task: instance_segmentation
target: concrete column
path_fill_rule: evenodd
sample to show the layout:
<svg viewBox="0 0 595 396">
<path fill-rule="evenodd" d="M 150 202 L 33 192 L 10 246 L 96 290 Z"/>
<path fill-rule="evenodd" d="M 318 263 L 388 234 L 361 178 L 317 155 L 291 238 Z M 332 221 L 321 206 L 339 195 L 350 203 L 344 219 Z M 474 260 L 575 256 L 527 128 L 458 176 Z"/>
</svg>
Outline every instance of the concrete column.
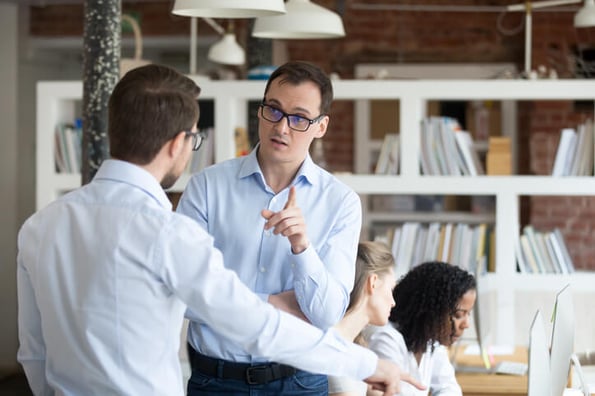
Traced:
<svg viewBox="0 0 595 396">
<path fill-rule="evenodd" d="M 108 99 L 119 78 L 119 68 L 121 37 L 121 0 L 85 0 L 84 14 L 83 61 L 83 139 L 82 180 L 83 185 L 91 181 L 103 160 L 109 157 L 109 149 L 107 131 Z"/>
<path fill-rule="evenodd" d="M 0 201 L 1 205 L 0 216 L 0 300 L 0 376 L 8 371 L 13 371 L 17 370 L 16 354 L 18 345 L 17 336 L 16 265 L 16 250 L 18 205 L 17 201 L 18 189 L 18 150 L 17 111 L 18 89 L 17 85 L 18 77 L 17 71 L 18 61 L 18 4 L 0 3 L 0 88 L 0 137 Z"/>
</svg>

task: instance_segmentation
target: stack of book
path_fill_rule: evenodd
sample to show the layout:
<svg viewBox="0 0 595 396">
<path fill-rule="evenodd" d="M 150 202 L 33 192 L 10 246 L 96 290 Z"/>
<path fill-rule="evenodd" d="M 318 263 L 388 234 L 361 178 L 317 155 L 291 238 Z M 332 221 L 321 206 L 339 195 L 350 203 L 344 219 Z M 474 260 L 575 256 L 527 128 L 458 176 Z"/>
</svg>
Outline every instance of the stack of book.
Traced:
<svg viewBox="0 0 595 396">
<path fill-rule="evenodd" d="M 82 165 L 82 122 L 78 119 L 74 124 L 68 123 L 62 123 L 58 124 L 55 131 L 54 156 L 56 171 L 60 173 L 80 173 Z"/>
<path fill-rule="evenodd" d="M 574 272 L 574 266 L 560 230 L 556 227 L 553 231 L 547 232 L 536 231 L 530 224 L 524 227 L 519 239 L 519 243 L 516 248 L 517 261 L 519 272 L 535 274 L 539 273 L 568 274 Z"/>
<path fill-rule="evenodd" d="M 561 131 L 554 164 L 552 171 L 552 176 L 586 176 L 593 175 L 594 171 L 594 146 L 595 142 L 593 122 L 590 120 L 583 124 L 579 125 L 577 129 L 571 128 L 565 128 Z"/>
<path fill-rule="evenodd" d="M 407 222 L 399 226 L 388 229 L 385 234 L 377 235 L 374 239 L 385 243 L 390 247 L 396 262 L 395 274 L 399 277 L 415 266 L 426 261 L 442 261 L 456 265 L 472 273 L 476 273 L 478 263 L 490 257 L 491 238 L 492 232 L 490 227 L 484 223 L 473 225 L 465 223 L 448 223 L 432 222 L 428 224 L 417 222 Z"/>
<path fill-rule="evenodd" d="M 484 169 L 474 145 L 471 134 L 467 131 L 463 130 L 456 119 L 449 117 L 441 117 L 433 116 L 422 120 L 421 138 L 420 142 L 421 148 L 420 162 L 422 174 L 429 175 L 467 175 L 474 176 L 484 174 Z"/>
</svg>

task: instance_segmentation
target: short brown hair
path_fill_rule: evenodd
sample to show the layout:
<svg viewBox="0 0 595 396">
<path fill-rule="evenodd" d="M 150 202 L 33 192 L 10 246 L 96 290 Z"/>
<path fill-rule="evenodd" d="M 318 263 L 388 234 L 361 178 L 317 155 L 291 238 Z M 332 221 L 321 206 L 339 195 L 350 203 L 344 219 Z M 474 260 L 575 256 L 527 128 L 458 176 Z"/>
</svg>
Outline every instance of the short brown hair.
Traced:
<svg viewBox="0 0 595 396">
<path fill-rule="evenodd" d="M 151 64 L 130 70 L 117 84 L 109 99 L 109 112 L 108 129 L 111 157 L 142 165 L 151 162 L 166 142 L 176 136 L 179 132 L 189 130 L 197 123 L 199 117 L 198 96 L 201 90 L 191 79 L 166 66 Z"/>
<path fill-rule="evenodd" d="M 292 61 L 284 64 L 277 68 L 270 76 L 266 85 L 264 95 L 268 92 L 270 85 L 276 78 L 281 78 L 280 83 L 286 82 L 295 85 L 308 81 L 315 83 L 319 87 L 321 98 L 320 113 L 327 115 L 330 113 L 331 104 L 333 99 L 333 89 L 331 81 L 327 75 L 317 66 L 308 62 L 298 61 Z"/>
</svg>

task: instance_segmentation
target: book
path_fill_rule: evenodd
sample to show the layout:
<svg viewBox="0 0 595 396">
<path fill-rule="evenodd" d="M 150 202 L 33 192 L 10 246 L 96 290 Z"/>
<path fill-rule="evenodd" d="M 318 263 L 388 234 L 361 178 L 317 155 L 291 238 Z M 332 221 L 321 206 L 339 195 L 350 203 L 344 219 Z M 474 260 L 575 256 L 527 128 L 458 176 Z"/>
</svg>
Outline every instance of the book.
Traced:
<svg viewBox="0 0 595 396">
<path fill-rule="evenodd" d="M 376 165 L 374 173 L 377 174 L 388 174 L 389 164 L 393 141 L 396 134 L 387 133 L 384 137 Z"/>
<path fill-rule="evenodd" d="M 450 258 L 451 248 L 451 241 L 453 229 L 453 223 L 448 223 L 444 225 L 443 231 L 444 230 L 443 234 L 443 238 L 441 238 L 441 242 L 440 246 L 441 248 L 439 251 L 439 260 L 445 262 L 449 262 Z"/>
<path fill-rule="evenodd" d="M 531 268 L 530 269 L 529 273 L 533 273 L 535 274 L 541 272 L 534 255 L 534 253 L 529 241 L 527 235 L 524 234 L 520 236 L 520 246 L 526 262 L 528 264 L 527 269 Z"/>
<path fill-rule="evenodd" d="M 400 156 L 400 140 L 398 134 L 392 134 L 393 136 L 389 149 L 389 157 L 388 161 L 387 174 L 395 175 L 399 174 Z"/>
<path fill-rule="evenodd" d="M 520 238 L 519 241 L 515 244 L 514 249 L 515 247 L 515 255 L 517 262 L 518 272 L 522 273 L 523 274 L 531 273 L 532 271 L 530 267 L 528 267 L 527 261 L 525 257 L 521 248 Z"/>
<path fill-rule="evenodd" d="M 455 131 L 460 130 L 460 125 L 454 118 L 448 117 L 441 117 L 440 122 L 440 131 L 443 147 L 443 151 L 447 170 L 445 174 L 448 175 L 460 175 L 464 172 L 461 170 L 458 158 L 460 157 L 458 153 L 456 140 L 455 139 Z"/>
<path fill-rule="evenodd" d="M 526 236 L 530 247 L 533 253 L 534 258 L 538 269 L 537 273 L 547 273 L 546 263 L 545 265 L 545 259 L 538 244 L 536 235 L 535 234 L 535 230 L 532 225 L 527 225 L 523 228 L 523 232 Z"/>
<path fill-rule="evenodd" d="M 433 261 L 437 260 L 438 256 L 438 252 L 440 240 L 441 228 L 441 224 L 438 222 L 431 222 L 428 227 L 427 240 L 425 246 L 423 257 L 422 261 Z"/>
<path fill-rule="evenodd" d="M 455 132 L 455 137 L 457 144 L 462 156 L 464 159 L 466 168 L 468 169 L 471 176 L 483 175 L 485 172 L 476 150 L 473 146 L 473 140 L 469 131 L 459 130 Z"/>
<path fill-rule="evenodd" d="M 570 168 L 575 145 L 576 145 L 576 131 L 572 128 L 564 128 L 561 132 L 552 171 L 552 176 L 565 176 L 569 175 Z"/>
<path fill-rule="evenodd" d="M 399 242 L 399 244 L 395 258 L 398 270 L 395 274 L 397 278 L 406 273 L 411 267 L 412 260 L 415 242 L 417 238 L 417 233 L 421 223 L 415 222 L 405 222 L 401 229 L 401 236 Z"/>
<path fill-rule="evenodd" d="M 552 242 L 555 242 L 554 245 L 558 244 L 557 245 L 560 251 L 567 269 L 567 273 L 574 273 L 574 265 L 571 257 L 567 248 L 562 234 L 559 228 L 555 228 L 552 232 L 555 239 L 552 240 Z"/>
<path fill-rule="evenodd" d="M 594 159 L 594 148 L 595 138 L 594 134 L 593 123 L 589 118 L 586 122 L 581 125 L 581 127 L 584 131 L 585 137 L 585 145 L 582 149 L 581 156 L 580 171 L 580 175 L 587 176 L 593 175 Z"/>
</svg>

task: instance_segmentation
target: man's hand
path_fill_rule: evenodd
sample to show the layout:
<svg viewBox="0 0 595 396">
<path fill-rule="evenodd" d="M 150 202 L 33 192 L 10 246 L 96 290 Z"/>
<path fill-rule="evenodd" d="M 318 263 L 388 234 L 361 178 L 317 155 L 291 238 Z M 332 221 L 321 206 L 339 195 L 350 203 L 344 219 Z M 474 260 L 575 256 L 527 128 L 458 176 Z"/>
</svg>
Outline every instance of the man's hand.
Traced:
<svg viewBox="0 0 595 396">
<path fill-rule="evenodd" d="M 264 208 L 260 214 L 267 220 L 263 229 L 267 230 L 272 228 L 275 235 L 280 234 L 288 238 L 292 249 L 292 253 L 297 254 L 301 253 L 310 245 L 306 233 L 306 224 L 300 208 L 296 206 L 296 196 L 295 187 L 291 186 L 289 192 L 288 199 L 283 209 L 277 213 Z"/>
<path fill-rule="evenodd" d="M 387 360 L 379 359 L 376 371 L 373 375 L 364 380 L 367 383 L 374 389 L 382 391 L 384 396 L 391 396 L 400 393 L 401 387 L 400 381 L 408 382 L 418 389 L 423 390 L 427 389 L 422 384 L 406 373 L 402 373 L 400 369 L 393 363 Z"/>
<path fill-rule="evenodd" d="M 289 290 L 281 293 L 269 295 L 268 302 L 272 305 L 281 310 L 291 314 L 309 323 L 310 323 L 301 310 L 296 298 L 294 290 Z"/>
</svg>

